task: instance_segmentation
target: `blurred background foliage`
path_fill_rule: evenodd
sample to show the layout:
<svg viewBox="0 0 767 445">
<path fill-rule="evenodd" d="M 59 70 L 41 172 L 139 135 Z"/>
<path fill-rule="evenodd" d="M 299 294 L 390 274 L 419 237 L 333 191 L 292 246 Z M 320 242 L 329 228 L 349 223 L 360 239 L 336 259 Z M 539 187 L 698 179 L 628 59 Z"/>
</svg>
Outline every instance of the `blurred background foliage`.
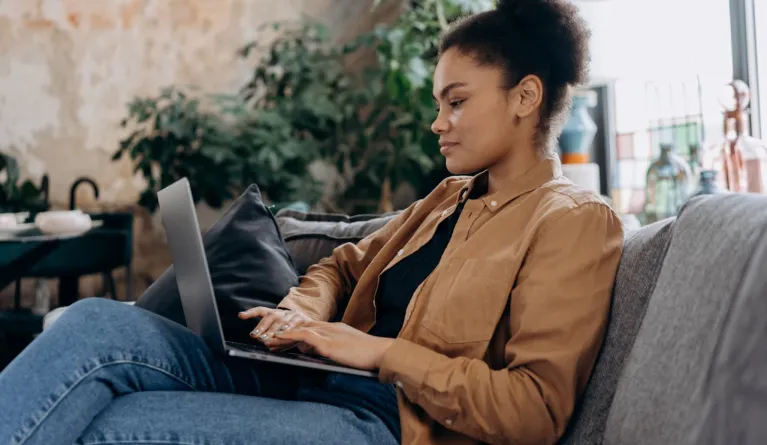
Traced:
<svg viewBox="0 0 767 445">
<path fill-rule="evenodd" d="M 169 86 L 155 96 L 136 98 L 128 105 L 128 116 L 122 123 L 128 133 L 113 156 L 114 161 L 128 155 L 147 185 L 138 202 L 152 212 L 156 207 L 156 192 L 183 176 L 189 178 L 196 203 L 202 201 L 215 208 L 242 192 L 250 183 L 256 183 L 271 203 L 305 202 L 320 210 L 353 214 L 393 210 L 392 194 L 398 187 L 407 186 L 418 196 L 424 195 L 448 174 L 430 126 L 436 115 L 432 92 L 432 75 L 437 59 L 438 38 L 449 22 L 461 16 L 493 7 L 491 0 L 424 0 L 411 3 L 393 23 L 380 26 L 347 42 L 334 43 L 328 26 L 306 17 L 299 23 L 271 23 L 277 37 L 268 41 L 252 41 L 238 50 L 241 57 L 258 56 L 249 81 L 233 94 L 200 94 L 198 88 Z M 359 51 L 373 51 L 375 62 L 361 69 L 345 65 L 348 56 Z"/>
</svg>

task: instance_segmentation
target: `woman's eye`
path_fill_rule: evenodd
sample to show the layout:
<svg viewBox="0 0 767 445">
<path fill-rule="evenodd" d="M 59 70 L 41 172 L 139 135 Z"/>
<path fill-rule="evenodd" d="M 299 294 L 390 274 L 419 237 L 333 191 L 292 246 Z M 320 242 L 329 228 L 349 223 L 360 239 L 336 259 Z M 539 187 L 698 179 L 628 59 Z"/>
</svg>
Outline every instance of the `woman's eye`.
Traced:
<svg viewBox="0 0 767 445">
<path fill-rule="evenodd" d="M 465 101 L 466 100 L 457 100 L 453 101 L 450 101 L 449 104 L 451 108 L 456 109 L 460 107 Z M 440 107 L 437 103 L 437 105 L 435 105 L 435 111 L 438 112 L 440 111 Z"/>
</svg>

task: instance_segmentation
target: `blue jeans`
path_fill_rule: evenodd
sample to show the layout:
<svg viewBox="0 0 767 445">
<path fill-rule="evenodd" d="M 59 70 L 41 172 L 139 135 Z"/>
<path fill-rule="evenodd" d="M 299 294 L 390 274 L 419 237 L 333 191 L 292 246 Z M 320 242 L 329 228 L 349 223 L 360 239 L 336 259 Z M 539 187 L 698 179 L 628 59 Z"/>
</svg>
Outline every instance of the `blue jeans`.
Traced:
<svg viewBox="0 0 767 445">
<path fill-rule="evenodd" d="M 36 339 L 0 374 L 0 445 L 140 444 L 310 444 L 314 443 L 395 444 L 399 441 L 380 418 L 364 407 L 336 406 L 327 402 L 344 389 L 333 385 L 349 386 L 349 379 L 338 382 L 339 375 L 220 356 L 212 352 L 199 337 L 184 327 L 143 309 L 104 299 L 88 298 L 75 303 L 47 330 Z M 365 379 L 358 384 L 370 385 L 379 383 Z"/>
</svg>

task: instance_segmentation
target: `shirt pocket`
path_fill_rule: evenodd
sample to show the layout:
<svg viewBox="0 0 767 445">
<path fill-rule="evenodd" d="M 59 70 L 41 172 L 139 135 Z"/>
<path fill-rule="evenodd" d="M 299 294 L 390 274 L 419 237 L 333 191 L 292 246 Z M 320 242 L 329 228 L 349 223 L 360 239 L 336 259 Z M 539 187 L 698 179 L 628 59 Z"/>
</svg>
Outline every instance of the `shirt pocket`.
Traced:
<svg viewBox="0 0 767 445">
<path fill-rule="evenodd" d="M 431 291 L 422 321 L 422 326 L 436 336 L 447 343 L 489 342 L 508 302 L 512 280 L 504 264 L 496 260 L 480 259 L 457 259 L 449 260 Z"/>
</svg>

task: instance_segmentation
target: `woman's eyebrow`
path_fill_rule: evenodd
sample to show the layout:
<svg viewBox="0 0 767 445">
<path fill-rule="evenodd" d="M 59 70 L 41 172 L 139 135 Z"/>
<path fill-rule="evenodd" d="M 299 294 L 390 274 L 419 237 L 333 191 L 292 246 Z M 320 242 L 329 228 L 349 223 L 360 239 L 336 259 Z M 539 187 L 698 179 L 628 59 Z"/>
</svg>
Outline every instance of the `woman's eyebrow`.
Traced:
<svg viewBox="0 0 767 445">
<path fill-rule="evenodd" d="M 464 86 L 467 84 L 464 82 L 454 82 L 444 87 L 439 94 L 440 98 L 444 98 L 443 99 L 447 96 L 450 91 L 458 87 Z M 436 96 L 433 95 L 434 100 L 437 100 Z"/>
</svg>

